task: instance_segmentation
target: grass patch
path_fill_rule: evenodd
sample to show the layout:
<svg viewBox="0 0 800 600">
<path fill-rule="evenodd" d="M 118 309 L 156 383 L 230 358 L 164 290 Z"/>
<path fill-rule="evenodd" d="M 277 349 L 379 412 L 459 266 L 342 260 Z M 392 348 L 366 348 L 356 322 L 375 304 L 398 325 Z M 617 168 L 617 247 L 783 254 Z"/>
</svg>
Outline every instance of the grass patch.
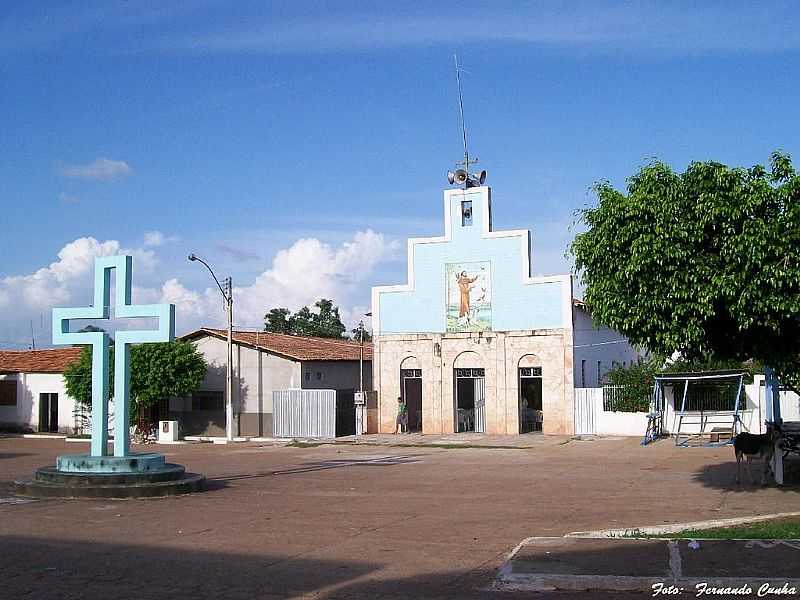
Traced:
<svg viewBox="0 0 800 600">
<path fill-rule="evenodd" d="M 695 539 L 699 538 L 714 539 L 800 539 L 800 518 L 794 517 L 783 519 L 758 522 L 750 524 L 702 530 L 694 529 L 685 530 L 677 533 L 647 536 L 657 538 L 690 538 Z"/>
<path fill-rule="evenodd" d="M 301 441 L 293 438 L 290 442 L 285 445 L 285 447 L 306 448 L 312 448 L 321 446 L 327 443 L 325 442 L 319 442 Z"/>
</svg>

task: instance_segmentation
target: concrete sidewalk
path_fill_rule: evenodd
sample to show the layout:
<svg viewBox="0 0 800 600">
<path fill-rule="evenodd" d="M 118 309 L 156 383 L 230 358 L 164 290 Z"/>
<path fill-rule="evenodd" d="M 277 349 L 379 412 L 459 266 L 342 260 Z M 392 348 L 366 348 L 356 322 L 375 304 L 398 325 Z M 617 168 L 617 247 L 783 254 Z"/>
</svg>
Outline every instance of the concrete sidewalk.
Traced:
<svg viewBox="0 0 800 600">
<path fill-rule="evenodd" d="M 517 547 L 501 568 L 495 583 L 495 589 L 510 591 L 586 590 L 660 592 L 673 595 L 707 593 L 712 589 L 740 590 L 742 595 L 755 595 L 762 586 L 787 590 L 783 595 L 795 596 L 800 592 L 800 540 L 701 540 L 569 538 L 540 537 L 527 539 Z"/>
</svg>

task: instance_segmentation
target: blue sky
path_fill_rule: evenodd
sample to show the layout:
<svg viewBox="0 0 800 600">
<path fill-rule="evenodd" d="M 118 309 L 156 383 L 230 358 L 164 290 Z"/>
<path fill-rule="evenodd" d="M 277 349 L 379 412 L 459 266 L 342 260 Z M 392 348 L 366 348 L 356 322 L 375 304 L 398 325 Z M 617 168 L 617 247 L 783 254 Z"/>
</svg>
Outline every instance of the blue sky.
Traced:
<svg viewBox="0 0 800 600">
<path fill-rule="evenodd" d="M 560 273 L 571 269 L 564 255 L 574 211 L 592 200 L 590 185 L 603 178 L 619 186 L 652 156 L 683 170 L 690 161 L 712 159 L 742 166 L 765 162 L 774 148 L 797 154 L 800 122 L 797 118 L 800 7 L 795 3 L 552 2 L 439 3 L 434 9 L 415 2 L 100 2 L 4 3 L 0 15 L 0 108 L 3 144 L 0 148 L 0 200 L 4 222 L 0 239 L 0 346 L 24 345 L 30 338 L 30 321 L 41 341 L 52 305 L 88 303 L 91 260 L 99 253 L 130 251 L 136 256 L 134 278 L 140 301 L 178 301 L 178 330 L 220 322 L 223 316 L 207 273 L 184 257 L 194 251 L 212 263 L 220 276 L 232 274 L 237 287 L 239 325 L 257 326 L 264 311 L 274 305 L 300 306 L 323 294 L 334 296 L 351 322 L 368 309 L 370 285 L 404 282 L 406 237 L 441 233 L 441 190 L 447 187 L 445 173 L 462 154 L 452 53 L 460 55 L 471 153 L 479 157 L 493 190 L 495 227 L 532 229 L 534 273 Z"/>
</svg>

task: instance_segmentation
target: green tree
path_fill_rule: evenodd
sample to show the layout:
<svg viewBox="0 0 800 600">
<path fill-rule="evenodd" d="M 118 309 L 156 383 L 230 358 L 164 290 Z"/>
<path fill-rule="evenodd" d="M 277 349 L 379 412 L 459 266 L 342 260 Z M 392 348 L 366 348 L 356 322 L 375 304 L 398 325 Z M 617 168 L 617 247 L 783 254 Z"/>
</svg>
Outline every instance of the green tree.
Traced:
<svg viewBox="0 0 800 600">
<path fill-rule="evenodd" d="M 770 171 L 759 165 L 749 168 L 731 168 L 716 162 L 694 162 L 682 174 L 655 160 L 628 179 L 627 192 L 621 192 L 605 181 L 596 185 L 597 206 L 581 210 L 578 218 L 588 229 L 576 236 L 570 248 L 585 287 L 585 300 L 595 318 L 658 355 L 668 356 L 677 351 L 688 360 L 711 356 L 716 360 L 754 360 L 774 367 L 783 381 L 796 387 L 800 378 L 800 181 L 787 155 L 773 152 Z"/>
<path fill-rule="evenodd" d="M 287 308 L 272 308 L 265 316 L 265 331 L 276 333 L 286 334 L 291 333 L 290 312 Z"/>
<path fill-rule="evenodd" d="M 352 339 L 355 341 L 360 341 L 361 331 L 362 330 L 358 327 L 351 330 Z M 364 327 L 363 334 L 363 342 L 372 342 L 372 337 L 371 332 Z"/>
<path fill-rule="evenodd" d="M 319 312 L 315 314 L 316 335 L 322 337 L 341 338 L 346 330 L 346 328 L 342 322 L 340 316 L 339 309 L 330 299 L 321 299 L 314 304 Z"/>
<path fill-rule="evenodd" d="M 340 318 L 339 308 L 329 299 L 321 299 L 315 303 L 316 312 L 307 306 L 303 307 L 293 314 L 287 308 L 273 308 L 265 316 L 265 331 L 296 335 L 335 338 L 341 338 L 346 330 Z"/>
<path fill-rule="evenodd" d="M 130 386 L 131 420 L 135 423 L 141 410 L 155 405 L 162 399 L 188 396 L 199 388 L 205 375 L 206 367 L 202 354 L 189 342 L 176 341 L 168 343 L 157 343 L 136 345 L 131 348 L 130 365 Z M 67 368 L 63 375 L 67 393 L 88 410 L 92 403 L 92 346 L 85 346 L 78 361 Z M 113 395 L 114 377 L 113 373 L 114 355 L 114 348 L 111 346 L 109 365 L 109 394 Z"/>
</svg>

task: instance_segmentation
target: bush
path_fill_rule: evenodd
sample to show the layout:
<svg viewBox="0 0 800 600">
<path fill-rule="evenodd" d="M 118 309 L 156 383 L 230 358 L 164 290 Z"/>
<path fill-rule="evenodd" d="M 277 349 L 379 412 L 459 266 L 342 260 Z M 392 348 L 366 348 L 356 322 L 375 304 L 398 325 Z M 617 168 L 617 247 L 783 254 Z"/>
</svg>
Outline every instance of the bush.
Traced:
<svg viewBox="0 0 800 600">
<path fill-rule="evenodd" d="M 625 412 L 649 412 L 654 381 L 654 377 L 659 370 L 660 362 L 648 360 L 637 363 L 633 363 L 628 367 L 617 366 L 608 373 L 608 378 L 612 385 L 620 386 L 614 393 L 614 401 L 611 408 L 616 411 Z"/>
</svg>

